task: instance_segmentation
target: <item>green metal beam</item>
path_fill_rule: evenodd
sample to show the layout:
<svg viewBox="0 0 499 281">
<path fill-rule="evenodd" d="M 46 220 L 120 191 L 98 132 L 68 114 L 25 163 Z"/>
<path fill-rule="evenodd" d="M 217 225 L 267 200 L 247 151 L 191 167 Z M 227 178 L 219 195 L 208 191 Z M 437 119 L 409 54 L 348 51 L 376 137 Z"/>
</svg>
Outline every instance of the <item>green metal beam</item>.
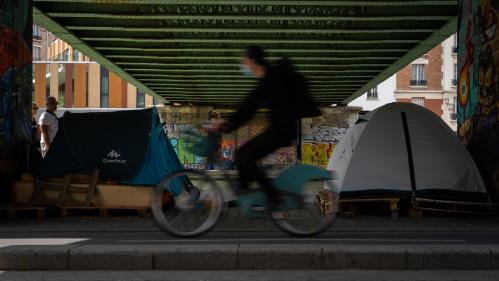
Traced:
<svg viewBox="0 0 499 281">
<path fill-rule="evenodd" d="M 124 68 L 125 71 L 133 73 L 137 72 L 156 73 L 208 73 L 206 72 L 213 73 L 241 73 L 240 69 L 158 69 L 148 68 L 150 69 L 144 68 Z M 307 73 L 312 73 L 316 74 L 321 73 L 379 73 L 379 70 L 365 70 L 363 69 L 359 70 L 353 69 L 347 70 L 300 70 L 300 72 Z"/>
<path fill-rule="evenodd" d="M 239 71 L 240 65 L 239 60 L 232 63 L 158 63 L 126 62 L 116 62 L 117 65 L 124 66 L 152 66 L 144 69 L 153 71 L 167 69 L 173 69 L 192 70 L 198 68 L 202 68 L 205 70 L 210 69 L 208 70 L 220 71 L 216 68 L 221 68 L 226 70 L 228 68 L 237 68 Z M 369 64 L 361 63 L 353 65 L 345 64 L 328 64 L 306 63 L 295 63 L 294 66 L 299 69 L 310 68 L 329 68 L 333 69 L 338 68 L 345 68 L 349 69 L 366 67 L 364 68 L 373 68 L 386 67 L 391 64 L 386 64 L 375 63 Z"/>
<path fill-rule="evenodd" d="M 190 78 L 194 80 L 197 78 L 217 78 L 215 79 L 224 78 L 229 78 L 238 79 L 236 78 L 253 79 L 249 77 L 244 75 L 225 75 L 203 74 L 188 75 L 164 74 L 142 74 L 134 74 L 134 77 L 153 77 L 176 78 Z M 348 78 L 342 80 L 348 80 L 353 79 L 354 82 L 361 78 L 373 78 L 373 75 L 350 75 L 344 76 L 346 75 L 324 76 L 318 76 L 310 75 L 306 77 L 311 80 L 320 79 L 331 79 Z"/>
<path fill-rule="evenodd" d="M 87 56 L 91 57 L 102 66 L 110 70 L 114 73 L 148 94 L 156 98 L 162 102 L 167 102 L 167 101 L 145 85 L 123 70 L 111 61 L 103 56 L 89 45 L 82 41 L 69 31 L 67 30 L 35 7 L 33 7 L 33 22 L 44 27 L 63 40 Z"/>
<path fill-rule="evenodd" d="M 131 15 L 125 14 L 91 13 L 47 13 L 48 16 L 55 18 L 92 18 L 96 19 L 101 18 L 106 19 L 129 20 L 218 20 L 225 21 L 229 20 L 236 21 L 317 21 L 383 21 L 391 22 L 398 21 L 447 21 L 452 17 L 446 16 L 362 16 L 332 16 L 326 15 L 322 16 L 318 15 L 287 15 L 283 14 L 279 15 L 249 15 L 245 14 L 235 15 L 228 15 L 206 14 L 205 15 L 185 14 L 166 15 L 150 14 Z"/>
<path fill-rule="evenodd" d="M 166 33 L 244 33 L 242 34 L 252 33 L 259 34 L 264 33 L 277 34 L 281 33 L 288 34 L 368 34 L 375 33 L 379 34 L 402 33 L 431 33 L 437 30 L 435 29 L 330 29 L 291 28 L 245 28 L 241 27 L 225 28 L 189 27 L 147 27 L 147 28 L 102 26 L 67 26 L 67 30 L 74 30 L 107 31 L 130 32 L 145 32 Z"/>
<path fill-rule="evenodd" d="M 134 59 L 142 61 L 145 60 L 153 60 L 157 61 L 168 60 L 235 60 L 239 61 L 241 57 L 239 56 L 179 56 L 175 57 L 169 56 L 164 56 L 124 55 L 106 55 L 107 58 L 118 59 Z M 346 57 L 297 57 L 293 56 L 291 59 L 294 61 L 312 60 L 329 61 L 349 61 L 384 60 L 395 60 L 399 58 L 391 56 L 387 57 L 380 56 L 378 57 Z M 271 62 L 279 61 L 283 57 L 266 57 L 267 60 Z"/>
<path fill-rule="evenodd" d="M 325 39 L 321 40 L 303 39 L 247 39 L 243 38 L 239 39 L 203 38 L 169 38 L 165 39 L 149 38 L 111 37 L 82 37 L 81 40 L 88 41 L 120 42 L 131 42 L 154 43 L 211 43 L 220 44 L 224 43 L 255 44 L 366 44 L 370 45 L 383 44 L 398 44 L 403 43 L 412 44 L 416 44 L 420 42 L 420 40 L 397 39 L 387 40 L 331 40 Z"/>
<path fill-rule="evenodd" d="M 248 93 L 252 88 L 243 89 L 237 88 L 227 88 L 219 87 L 221 88 L 201 87 L 152 87 L 157 93 L 161 93 L 166 91 L 170 92 L 174 92 L 181 91 L 179 92 L 188 91 L 197 91 L 205 93 L 218 92 L 233 92 Z M 325 92 L 329 93 L 339 91 L 343 91 L 347 90 L 349 94 L 350 93 L 354 93 L 356 89 L 334 88 L 312 88 L 308 90 L 313 93 L 318 93 Z"/>
<path fill-rule="evenodd" d="M 138 79 L 143 82 L 147 82 L 148 85 L 165 85 L 176 84 L 181 85 L 197 83 L 206 83 L 206 85 L 216 85 L 224 83 L 239 86 L 247 86 L 256 85 L 256 81 L 252 80 L 223 79 L 185 79 L 167 79 L 143 78 L 145 79 Z M 309 84 L 314 85 L 321 85 L 326 86 L 330 85 L 335 86 L 350 86 L 361 87 L 368 80 L 360 80 L 356 79 L 355 82 L 341 81 L 331 80 L 333 81 L 323 80 L 312 80 L 308 79 Z"/>
<path fill-rule="evenodd" d="M 181 87 L 182 88 L 216 88 L 225 89 L 223 88 L 235 89 L 239 88 L 246 89 L 250 89 L 256 86 L 256 83 L 248 85 L 242 84 L 241 85 L 235 84 L 225 84 L 221 83 L 205 84 L 199 83 L 185 84 L 174 83 L 170 84 L 166 83 L 148 83 L 149 86 L 154 89 L 165 89 Z M 308 89 L 330 89 L 334 88 L 334 89 L 338 88 L 347 89 L 357 89 L 360 85 L 351 86 L 337 85 L 310 85 Z"/>
<path fill-rule="evenodd" d="M 180 52 L 185 53 L 192 52 L 204 54 L 207 53 L 232 53 L 241 54 L 244 49 L 238 48 L 164 48 L 151 48 L 129 47 L 99 47 L 99 46 L 94 49 L 102 51 L 116 51 L 139 52 L 151 52 L 155 53 L 160 52 Z M 358 49 L 326 49 L 312 48 L 304 49 L 287 47 L 279 49 L 275 48 L 267 48 L 266 51 L 268 54 L 277 53 L 297 53 L 318 54 L 329 53 L 327 54 L 346 53 L 376 53 L 397 52 L 404 53 L 410 50 L 405 48 L 392 48 L 388 49 L 386 48 L 378 49 L 374 48 Z"/>
<path fill-rule="evenodd" d="M 342 104 L 347 104 L 376 86 L 388 78 L 395 73 L 396 73 L 407 65 L 427 52 L 446 39 L 451 35 L 456 32 L 457 28 L 457 17 L 455 17 L 446 23 L 439 31 L 434 33 L 425 40 L 418 44 L 415 48 L 404 55 L 392 65 L 383 71 L 379 74 L 357 91 L 351 96 L 342 102 Z"/>
<path fill-rule="evenodd" d="M 34 2 L 73 3 L 87 3 L 96 4 L 111 3 L 116 4 L 153 5 L 212 5 L 223 6 L 244 5 L 287 6 L 356 6 L 367 7 L 378 6 L 382 7 L 395 6 L 437 6 L 458 5 L 457 0 L 423 1 L 357 1 L 305 1 L 301 0 L 277 1 L 273 0 L 269 1 L 263 0 L 259 1 L 259 0 L 248 1 L 242 0 L 162 0 L 110 0 L 106 1 L 100 0 L 34 0 Z"/>
</svg>

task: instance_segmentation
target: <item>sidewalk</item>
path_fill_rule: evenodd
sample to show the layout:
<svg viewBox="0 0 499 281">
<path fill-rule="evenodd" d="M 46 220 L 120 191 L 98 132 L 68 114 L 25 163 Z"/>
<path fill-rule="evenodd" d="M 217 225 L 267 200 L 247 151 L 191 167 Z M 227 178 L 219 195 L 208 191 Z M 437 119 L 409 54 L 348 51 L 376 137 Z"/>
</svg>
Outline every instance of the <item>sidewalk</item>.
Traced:
<svg viewBox="0 0 499 281">
<path fill-rule="evenodd" d="M 281 233 L 270 220 L 251 221 L 238 215 L 238 209 L 233 209 L 210 234 L 197 239 L 176 239 L 162 232 L 151 218 L 51 218 L 39 221 L 35 220 L 0 221 L 0 270 L 256 270 L 342 270 L 346 269 L 373 270 L 440 270 L 445 269 L 458 270 L 499 270 L 499 218 L 472 216 L 425 217 L 421 219 L 402 217 L 394 222 L 389 215 L 364 216 L 360 215 L 354 218 L 341 218 L 322 236 L 303 239 L 291 237 Z M 469 245 L 458 242 L 414 244 L 410 238 L 411 234 L 420 237 L 443 237 L 453 233 L 480 237 L 485 242 Z M 367 244 L 343 243 L 341 237 L 352 237 L 359 235 L 374 237 L 387 233 L 396 238 L 409 237 L 406 242 L 389 245 L 380 244 L 375 241 Z M 273 242 L 261 243 L 243 241 L 247 237 L 273 237 Z M 122 241 L 114 244 L 92 243 L 103 236 Z M 133 239 L 142 235 L 154 239 L 149 242 L 135 243 Z M 226 238 L 232 242 L 219 243 Z"/>
</svg>

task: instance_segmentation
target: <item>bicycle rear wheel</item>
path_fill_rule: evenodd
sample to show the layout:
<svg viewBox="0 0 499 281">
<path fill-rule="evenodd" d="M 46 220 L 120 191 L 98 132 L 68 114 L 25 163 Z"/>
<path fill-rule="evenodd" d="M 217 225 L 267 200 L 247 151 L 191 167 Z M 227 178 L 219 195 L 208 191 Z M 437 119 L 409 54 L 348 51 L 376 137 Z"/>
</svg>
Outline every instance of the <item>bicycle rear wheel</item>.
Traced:
<svg viewBox="0 0 499 281">
<path fill-rule="evenodd" d="M 337 210 L 337 206 L 339 197 L 332 187 L 329 180 L 322 180 L 314 179 L 306 182 L 304 186 L 302 194 L 288 195 L 282 196 L 287 203 L 287 210 L 282 212 L 274 212 L 273 215 L 274 222 L 279 228 L 288 233 L 297 236 L 311 236 L 316 235 L 326 230 L 335 221 Z M 327 196 L 330 202 L 322 202 L 325 192 L 327 192 Z M 324 191 L 324 183 L 328 184 L 328 189 Z M 326 211 L 322 206 L 328 203 Z"/>
<path fill-rule="evenodd" d="M 191 237 L 200 235 L 211 229 L 215 225 L 219 218 L 223 209 L 223 197 L 219 189 L 213 180 L 205 173 L 201 171 L 189 170 L 186 170 L 169 175 L 162 180 L 157 186 L 154 193 L 151 206 L 154 217 L 156 221 L 164 230 L 173 235 L 179 237 Z"/>
</svg>

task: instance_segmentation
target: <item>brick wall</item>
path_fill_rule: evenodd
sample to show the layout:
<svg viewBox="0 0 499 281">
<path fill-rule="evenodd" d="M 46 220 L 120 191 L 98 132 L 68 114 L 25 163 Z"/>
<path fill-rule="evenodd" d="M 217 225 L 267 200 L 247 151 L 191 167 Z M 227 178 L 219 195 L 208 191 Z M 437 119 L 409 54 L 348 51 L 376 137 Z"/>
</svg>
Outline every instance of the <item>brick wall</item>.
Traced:
<svg viewBox="0 0 499 281">
<path fill-rule="evenodd" d="M 425 77 L 427 81 L 427 87 L 411 87 L 410 83 L 412 71 L 412 65 L 410 64 L 402 69 L 397 74 L 397 90 L 409 90 L 413 89 L 436 90 L 442 90 L 442 62 L 442 55 L 443 49 L 440 43 L 439 45 L 427 53 L 423 58 L 429 61 L 425 66 Z"/>
<path fill-rule="evenodd" d="M 442 116 L 443 114 L 442 106 L 443 102 L 443 100 L 441 99 L 426 99 L 425 102 L 425 107 L 429 109 L 433 112 L 439 116 Z"/>
<path fill-rule="evenodd" d="M 442 82 L 443 77 L 442 68 L 442 55 L 443 49 L 441 43 L 427 54 L 428 65 L 426 65 L 425 74 L 427 81 L 427 90 L 442 90 L 443 87 Z"/>
<path fill-rule="evenodd" d="M 441 116 L 443 115 L 442 104 L 443 104 L 443 100 L 441 99 L 425 99 L 425 107 L 432 111 L 433 112 L 440 117 Z M 412 103 L 412 100 L 410 99 L 405 99 L 401 98 L 396 100 L 398 102 L 403 102 Z"/>
<path fill-rule="evenodd" d="M 396 84 L 397 88 L 397 90 L 410 90 L 411 69 L 411 65 L 408 65 L 398 72 L 396 76 L 397 80 Z"/>
</svg>

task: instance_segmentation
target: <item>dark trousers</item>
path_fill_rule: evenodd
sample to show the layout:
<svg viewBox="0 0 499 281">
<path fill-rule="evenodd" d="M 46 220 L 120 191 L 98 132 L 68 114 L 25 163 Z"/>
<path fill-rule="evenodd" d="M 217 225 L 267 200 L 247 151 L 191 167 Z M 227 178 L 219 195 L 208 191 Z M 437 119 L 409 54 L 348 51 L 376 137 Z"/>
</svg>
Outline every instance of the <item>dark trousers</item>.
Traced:
<svg viewBox="0 0 499 281">
<path fill-rule="evenodd" d="M 236 153 L 236 160 L 239 171 L 242 188 L 246 190 L 249 189 L 249 183 L 255 179 L 268 195 L 271 203 L 278 203 L 278 195 L 271 182 L 263 171 L 257 167 L 256 162 L 281 147 L 289 146 L 295 138 L 293 135 L 280 133 L 273 131 L 265 131 L 239 148 Z"/>
</svg>

